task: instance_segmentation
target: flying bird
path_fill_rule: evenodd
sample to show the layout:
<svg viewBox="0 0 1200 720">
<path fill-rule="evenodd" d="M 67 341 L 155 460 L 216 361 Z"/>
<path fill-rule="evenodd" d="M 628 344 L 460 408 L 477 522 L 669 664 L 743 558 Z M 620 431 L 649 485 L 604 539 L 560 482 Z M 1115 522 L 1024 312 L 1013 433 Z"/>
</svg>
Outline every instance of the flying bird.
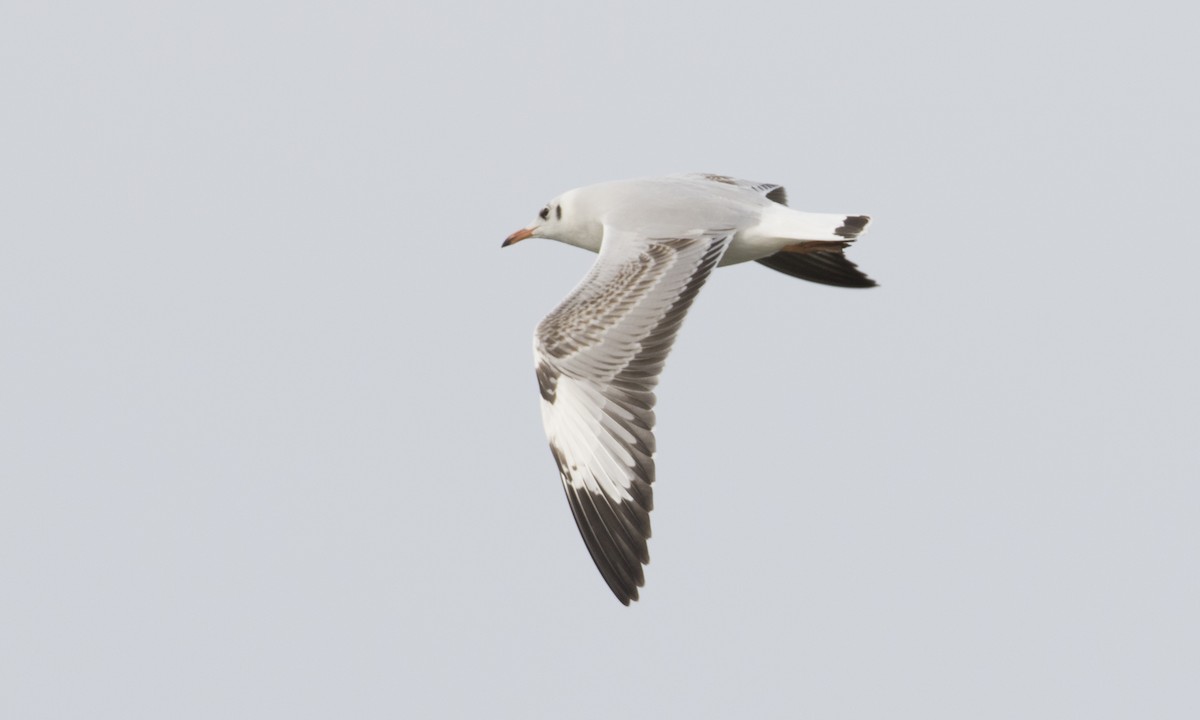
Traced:
<svg viewBox="0 0 1200 720">
<path fill-rule="evenodd" d="M 788 207 L 784 187 L 710 174 L 693 174 L 602 183 L 567 191 L 544 206 L 532 223 L 506 237 L 503 248 L 529 238 L 548 238 L 598 253 L 598 258 L 580 284 L 535 328 L 534 353 L 544 427 L 574 519 L 598 570 L 619 601 L 628 606 L 644 584 L 655 468 L 655 386 L 687 310 L 715 267 L 751 261 L 804 280 L 841 287 L 866 288 L 876 284 L 844 256 L 844 249 L 866 229 L 869 216 L 802 212 Z"/>
</svg>

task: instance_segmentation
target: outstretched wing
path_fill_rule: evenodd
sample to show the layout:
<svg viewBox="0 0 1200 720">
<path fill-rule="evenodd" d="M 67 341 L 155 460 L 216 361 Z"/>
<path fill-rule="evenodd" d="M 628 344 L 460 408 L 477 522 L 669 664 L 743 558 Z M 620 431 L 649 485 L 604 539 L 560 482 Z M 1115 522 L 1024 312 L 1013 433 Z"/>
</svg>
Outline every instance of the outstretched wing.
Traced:
<svg viewBox="0 0 1200 720">
<path fill-rule="evenodd" d="M 698 291 L 725 252 L 734 230 L 722 229 L 686 237 L 648 238 L 607 227 L 599 257 L 584 281 L 536 328 L 534 347 L 544 426 L 577 526 L 600 573 L 619 600 L 627 606 L 644 583 L 643 565 L 647 563 L 654 474 L 654 387 L 684 317 Z"/>
</svg>

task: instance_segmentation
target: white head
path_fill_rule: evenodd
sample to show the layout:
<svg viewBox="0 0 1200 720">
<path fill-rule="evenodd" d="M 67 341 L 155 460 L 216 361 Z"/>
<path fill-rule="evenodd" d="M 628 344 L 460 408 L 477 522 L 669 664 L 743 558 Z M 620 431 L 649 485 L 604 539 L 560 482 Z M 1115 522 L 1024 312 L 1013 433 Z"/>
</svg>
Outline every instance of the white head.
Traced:
<svg viewBox="0 0 1200 720">
<path fill-rule="evenodd" d="M 579 189 L 567 192 L 551 201 L 540 210 L 537 219 L 525 227 L 513 233 L 502 243 L 503 248 L 530 237 L 552 239 L 596 252 L 599 251 L 603 230 L 601 222 L 581 200 Z"/>
</svg>

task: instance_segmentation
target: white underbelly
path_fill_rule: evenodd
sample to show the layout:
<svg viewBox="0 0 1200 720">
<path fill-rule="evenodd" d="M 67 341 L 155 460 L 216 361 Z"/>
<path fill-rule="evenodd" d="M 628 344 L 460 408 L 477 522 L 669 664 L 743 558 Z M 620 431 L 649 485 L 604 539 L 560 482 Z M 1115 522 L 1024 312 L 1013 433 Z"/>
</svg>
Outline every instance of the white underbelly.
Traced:
<svg viewBox="0 0 1200 720">
<path fill-rule="evenodd" d="M 791 241 L 778 238 L 763 237 L 747 231 L 743 231 L 736 234 L 718 266 L 724 266 L 761 259 L 774 254 Z"/>
</svg>

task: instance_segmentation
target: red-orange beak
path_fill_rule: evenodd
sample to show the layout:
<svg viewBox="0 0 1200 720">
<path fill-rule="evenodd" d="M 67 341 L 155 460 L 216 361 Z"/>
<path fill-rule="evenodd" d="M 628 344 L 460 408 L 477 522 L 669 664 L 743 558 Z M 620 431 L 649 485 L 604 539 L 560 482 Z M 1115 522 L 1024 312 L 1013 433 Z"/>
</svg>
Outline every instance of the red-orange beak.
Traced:
<svg viewBox="0 0 1200 720">
<path fill-rule="evenodd" d="M 533 232 L 527 228 L 523 228 L 508 236 L 502 244 L 502 247 L 506 247 L 533 236 Z"/>
</svg>

